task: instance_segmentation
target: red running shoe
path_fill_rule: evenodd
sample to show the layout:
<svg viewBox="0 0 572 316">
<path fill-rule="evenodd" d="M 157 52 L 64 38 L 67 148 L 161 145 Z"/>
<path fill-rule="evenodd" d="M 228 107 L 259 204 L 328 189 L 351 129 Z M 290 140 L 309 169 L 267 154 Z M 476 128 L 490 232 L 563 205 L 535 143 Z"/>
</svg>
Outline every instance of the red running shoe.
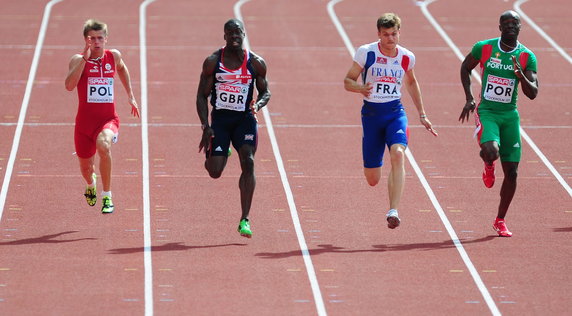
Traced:
<svg viewBox="0 0 572 316">
<path fill-rule="evenodd" d="M 505 219 L 496 218 L 495 222 L 493 224 L 493 229 L 498 233 L 500 237 L 510 237 L 512 236 L 512 232 L 509 231 L 504 220 Z"/>
<path fill-rule="evenodd" d="M 487 188 L 492 188 L 494 184 L 495 180 L 495 164 L 494 162 L 490 165 L 489 166 L 486 162 L 484 165 L 484 169 L 482 174 L 482 178 L 484 183 Z"/>
</svg>

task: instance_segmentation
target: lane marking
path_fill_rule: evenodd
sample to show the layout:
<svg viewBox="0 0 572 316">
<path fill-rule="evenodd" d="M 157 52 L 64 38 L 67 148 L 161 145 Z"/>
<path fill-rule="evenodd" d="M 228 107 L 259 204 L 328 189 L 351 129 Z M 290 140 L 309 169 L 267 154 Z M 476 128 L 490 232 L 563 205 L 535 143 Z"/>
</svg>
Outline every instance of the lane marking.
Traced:
<svg viewBox="0 0 572 316">
<path fill-rule="evenodd" d="M 319 316 L 326 316 L 327 314 L 325 306 L 320 289 L 316 274 L 301 225 L 293 195 L 288 179 L 282 158 L 280 152 L 277 140 L 269 111 L 266 105 L 262 110 L 268 133 L 276 162 L 288 203 L 292 219 L 302 256 L 310 283 L 317 311 Z M 251 0 L 238 0 L 234 6 L 234 11 L 235 17 L 244 23 L 241 12 L 241 6 Z M 246 49 L 251 50 L 247 36 L 243 42 Z"/>
<path fill-rule="evenodd" d="M 458 58 L 463 62 L 464 58 L 460 50 L 436 20 L 432 16 L 428 9 L 428 5 L 438 0 L 425 0 L 422 2 L 418 1 L 417 4 L 427 19 L 450 47 Z M 568 183 L 563 178 L 542 152 L 528 135 L 521 125 L 520 130 L 521 135 L 543 162 L 562 186 L 568 193 L 571 198 L 572 196 L 572 189 Z M 472 75 L 479 84 L 482 84 L 481 79 L 474 68 Z"/>
<path fill-rule="evenodd" d="M 139 6 L 139 18 L 140 22 L 139 27 L 140 48 L 141 104 L 140 114 L 141 118 L 142 150 L 142 156 L 143 206 L 144 249 L 144 278 L 145 316 L 152 316 L 154 312 L 153 291 L 152 249 L 151 238 L 150 194 L 149 151 L 148 124 L 148 100 L 147 77 L 147 54 L 146 31 L 146 8 L 156 0 L 146 0 Z"/>
<path fill-rule="evenodd" d="M 458 238 L 455 231 L 452 226 L 421 170 L 413 156 L 409 147 L 408 147 L 405 152 L 408 159 L 436 210 L 449 235 L 461 257 L 470 272 L 472 277 L 493 315 L 501 315 L 499 310 L 483 282 L 479 274 L 470 259 L 462 244 Z M 349 39 L 334 10 L 334 5 L 344 0 L 333 0 L 328 3 L 328 12 L 333 22 L 341 36 L 352 58 L 355 54 L 355 50 L 353 45 Z M 426 10 L 426 4 L 424 7 L 421 3 L 421 8 Z"/>
<path fill-rule="evenodd" d="M 439 215 L 445 224 L 447 230 L 471 275 L 492 314 L 496 316 L 501 314 L 501 313 L 475 267 L 474 266 L 451 225 L 444 212 L 439 206 L 437 210 Z M 423 14 L 454 52 L 457 57 L 461 60 L 463 60 L 463 56 L 458 48 L 429 12 L 427 6 L 437 0 L 426 0 L 422 2 L 417 2 Z M 477 72 L 473 69 L 472 74 L 478 81 L 480 84 L 480 79 Z M 521 127 L 521 132 L 524 133 L 524 132 Z"/>
<path fill-rule="evenodd" d="M 546 33 L 530 18 L 524 12 L 521 8 L 521 5 L 529 1 L 530 0 L 517 0 L 513 5 L 515 11 L 519 13 L 522 18 L 538 33 L 558 51 L 558 53 L 572 65 L 572 57 L 561 47 Z"/>
<path fill-rule="evenodd" d="M 43 16 L 31 66 L 22 103 L 21 106 L 18 121 L 14 135 L 13 141 L 9 158 L 6 166 L 6 170 L 0 193 L 0 222 L 2 217 L 12 174 L 18 150 L 26 115 L 32 91 L 44 41 L 48 25 L 52 7 L 63 0 L 51 0 L 45 7 Z"/>
</svg>

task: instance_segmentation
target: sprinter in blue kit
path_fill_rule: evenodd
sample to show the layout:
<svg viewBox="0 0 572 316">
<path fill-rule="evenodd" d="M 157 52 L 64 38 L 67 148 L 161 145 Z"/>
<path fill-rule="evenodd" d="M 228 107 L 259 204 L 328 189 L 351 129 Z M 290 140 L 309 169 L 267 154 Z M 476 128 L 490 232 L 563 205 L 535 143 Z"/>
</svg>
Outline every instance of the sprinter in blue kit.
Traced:
<svg viewBox="0 0 572 316">
<path fill-rule="evenodd" d="M 377 21 L 378 41 L 359 47 L 353 59 L 353 63 L 344 80 L 345 90 L 363 94 L 362 118 L 363 136 L 362 145 L 364 165 L 364 174 L 368 183 L 372 186 L 376 186 L 380 182 L 385 146 L 388 147 L 391 159 L 391 169 L 388 176 L 389 210 L 386 216 L 389 228 L 393 229 L 399 226 L 401 221 L 397 211 L 403 192 L 405 176 L 404 162 L 405 158 L 405 150 L 408 144 L 408 122 L 404 108 L 401 102 L 401 89 L 403 85 L 410 95 L 419 114 L 420 122 L 428 131 L 438 136 L 427 116 L 423 104 L 420 88 L 414 73 L 415 57 L 412 52 L 399 45 L 401 21 L 395 13 L 385 13 Z"/>
</svg>

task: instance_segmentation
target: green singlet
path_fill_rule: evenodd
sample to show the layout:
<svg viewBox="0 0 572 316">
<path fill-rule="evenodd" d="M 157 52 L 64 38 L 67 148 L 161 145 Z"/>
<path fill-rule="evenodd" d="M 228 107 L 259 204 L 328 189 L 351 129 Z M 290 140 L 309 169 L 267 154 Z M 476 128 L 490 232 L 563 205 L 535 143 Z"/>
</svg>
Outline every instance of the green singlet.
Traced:
<svg viewBox="0 0 572 316">
<path fill-rule="evenodd" d="M 481 101 L 479 105 L 479 110 L 483 109 L 496 111 L 503 110 L 512 110 L 516 109 L 519 79 L 514 72 L 511 56 L 516 56 L 519 63 L 524 71 L 529 70 L 537 72 L 537 62 L 536 57 L 530 50 L 520 43 L 517 43 L 517 47 L 511 51 L 505 52 L 500 49 L 500 38 L 495 38 L 478 42 L 473 47 L 471 53 L 474 58 L 480 61 L 482 76 Z"/>
</svg>

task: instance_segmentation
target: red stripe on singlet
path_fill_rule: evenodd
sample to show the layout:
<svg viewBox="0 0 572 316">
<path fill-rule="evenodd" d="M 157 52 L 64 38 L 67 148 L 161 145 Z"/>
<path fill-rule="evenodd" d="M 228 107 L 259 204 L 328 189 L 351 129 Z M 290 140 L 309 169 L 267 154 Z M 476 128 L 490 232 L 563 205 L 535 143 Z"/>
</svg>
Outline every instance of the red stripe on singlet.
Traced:
<svg viewBox="0 0 572 316">
<path fill-rule="evenodd" d="M 404 55 L 402 59 L 401 65 L 405 72 L 409 71 L 408 70 L 409 65 L 410 61 L 409 56 Z"/>
<path fill-rule="evenodd" d="M 489 44 L 482 46 L 480 62 L 481 74 L 481 81 L 483 80 L 484 68 L 485 64 L 492 54 L 492 49 L 493 49 L 492 45 Z M 474 135 L 477 140 L 478 144 L 480 145 L 480 141 L 483 130 L 483 127 L 480 121 L 480 119 L 478 113 L 478 108 L 480 104 L 480 102 L 479 102 L 476 107 L 474 111 L 475 123 L 476 124 L 475 135 Z"/>
<path fill-rule="evenodd" d="M 523 70 L 526 70 L 527 63 L 529 58 L 529 54 L 526 52 L 522 52 L 519 57 L 519 62 Z"/>
</svg>

